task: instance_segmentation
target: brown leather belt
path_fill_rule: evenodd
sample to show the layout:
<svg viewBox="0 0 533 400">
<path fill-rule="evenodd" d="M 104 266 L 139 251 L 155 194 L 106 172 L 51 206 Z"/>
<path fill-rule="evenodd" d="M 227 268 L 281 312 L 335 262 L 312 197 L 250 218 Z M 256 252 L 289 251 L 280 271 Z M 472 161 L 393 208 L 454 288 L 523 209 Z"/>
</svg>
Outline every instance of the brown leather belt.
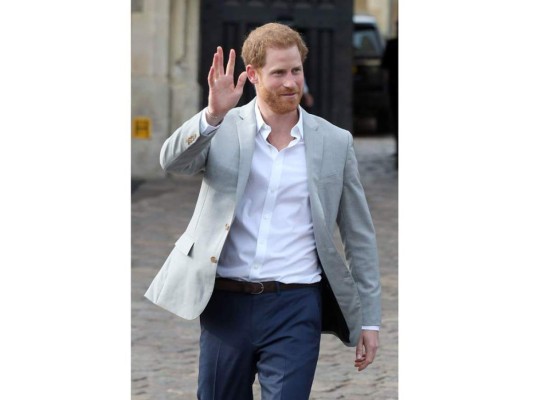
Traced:
<svg viewBox="0 0 533 400">
<path fill-rule="evenodd" d="M 252 294 L 257 294 L 277 292 L 283 290 L 294 289 L 298 288 L 319 287 L 320 282 L 309 284 L 299 284 L 295 283 L 287 284 L 275 281 L 257 282 L 238 281 L 225 278 L 216 278 L 215 283 L 215 289 L 225 291 Z"/>
</svg>

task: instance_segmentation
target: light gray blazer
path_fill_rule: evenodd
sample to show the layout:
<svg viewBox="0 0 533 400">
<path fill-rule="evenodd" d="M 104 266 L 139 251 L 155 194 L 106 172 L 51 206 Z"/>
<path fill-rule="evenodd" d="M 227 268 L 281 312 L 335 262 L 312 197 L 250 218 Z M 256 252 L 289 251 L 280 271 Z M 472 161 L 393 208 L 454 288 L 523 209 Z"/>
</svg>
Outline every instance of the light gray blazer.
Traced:
<svg viewBox="0 0 533 400">
<path fill-rule="evenodd" d="M 303 111 L 303 127 L 311 210 L 318 256 L 323 272 L 323 294 L 322 331 L 337 335 L 347 346 L 356 346 L 362 325 L 380 325 L 380 284 L 375 233 L 357 168 L 352 135 L 321 118 Z M 255 99 L 244 106 L 233 109 L 225 117 L 220 127 L 208 136 L 199 135 L 201 113 L 196 114 L 168 138 L 162 147 L 160 160 L 164 171 L 193 174 L 203 171 L 204 175 L 196 206 L 190 222 L 144 296 L 159 306 L 185 319 L 193 319 L 199 316 L 207 305 L 213 291 L 218 259 L 235 216 L 236 205 L 240 202 L 249 176 L 257 129 L 254 111 Z M 333 237 L 336 223 L 338 224 L 345 251 L 346 263 L 336 249 Z"/>
</svg>

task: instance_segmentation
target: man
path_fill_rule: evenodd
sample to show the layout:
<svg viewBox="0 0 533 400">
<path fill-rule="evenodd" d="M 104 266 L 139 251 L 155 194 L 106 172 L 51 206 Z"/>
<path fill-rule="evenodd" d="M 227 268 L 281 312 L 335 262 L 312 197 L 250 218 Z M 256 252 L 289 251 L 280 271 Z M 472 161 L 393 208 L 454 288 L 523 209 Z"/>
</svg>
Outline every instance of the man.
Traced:
<svg viewBox="0 0 533 400">
<path fill-rule="evenodd" d="M 208 106 L 181 126 L 164 144 L 161 153 L 161 164 L 166 171 L 194 174 L 203 170 L 204 176 L 193 218 L 145 295 L 152 301 L 183 318 L 192 319 L 200 316 L 201 327 L 198 399 L 252 400 L 252 383 L 258 374 L 263 400 L 303 400 L 309 397 L 318 357 L 321 331 L 335 333 L 347 346 L 356 346 L 355 366 L 361 371 L 373 362 L 377 348 L 380 319 L 380 286 L 374 230 L 358 174 L 351 134 L 299 108 L 304 82 L 303 63 L 308 51 L 299 34 L 284 25 L 271 23 L 253 30 L 244 42 L 242 55 L 246 68 L 234 85 L 235 50 L 230 51 L 226 71 L 223 65 L 223 50 L 218 46 L 208 75 L 209 91 Z M 247 79 L 255 86 L 257 97 L 244 107 L 235 108 Z M 336 221 L 343 239 L 347 264 L 337 252 L 332 239 Z"/>
</svg>

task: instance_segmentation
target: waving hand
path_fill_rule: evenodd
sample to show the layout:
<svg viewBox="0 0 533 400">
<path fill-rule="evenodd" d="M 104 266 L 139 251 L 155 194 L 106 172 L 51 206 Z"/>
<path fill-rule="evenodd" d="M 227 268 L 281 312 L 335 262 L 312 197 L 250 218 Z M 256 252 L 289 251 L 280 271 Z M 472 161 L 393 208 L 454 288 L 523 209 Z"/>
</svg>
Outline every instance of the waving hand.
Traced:
<svg viewBox="0 0 533 400">
<path fill-rule="evenodd" d="M 247 75 L 245 70 L 239 75 L 236 86 L 234 82 L 235 51 L 231 49 L 229 54 L 229 58 L 225 73 L 223 64 L 224 60 L 223 51 L 220 45 L 213 57 L 213 62 L 208 75 L 209 92 L 208 105 L 206 116 L 207 122 L 211 125 L 218 125 L 222 120 L 228 111 L 235 107 L 243 93 L 243 89 Z"/>
</svg>

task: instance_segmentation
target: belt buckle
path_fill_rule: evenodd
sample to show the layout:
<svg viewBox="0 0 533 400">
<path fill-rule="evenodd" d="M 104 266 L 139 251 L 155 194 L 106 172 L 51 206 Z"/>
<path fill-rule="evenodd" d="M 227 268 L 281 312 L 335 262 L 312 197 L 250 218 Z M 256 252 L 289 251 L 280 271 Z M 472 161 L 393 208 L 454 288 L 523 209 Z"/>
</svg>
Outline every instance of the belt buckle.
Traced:
<svg viewBox="0 0 533 400">
<path fill-rule="evenodd" d="M 256 295 L 262 294 L 264 291 L 264 286 L 262 282 L 255 282 L 258 283 L 261 285 L 260 290 L 259 292 L 251 292 L 251 294 Z"/>
</svg>

